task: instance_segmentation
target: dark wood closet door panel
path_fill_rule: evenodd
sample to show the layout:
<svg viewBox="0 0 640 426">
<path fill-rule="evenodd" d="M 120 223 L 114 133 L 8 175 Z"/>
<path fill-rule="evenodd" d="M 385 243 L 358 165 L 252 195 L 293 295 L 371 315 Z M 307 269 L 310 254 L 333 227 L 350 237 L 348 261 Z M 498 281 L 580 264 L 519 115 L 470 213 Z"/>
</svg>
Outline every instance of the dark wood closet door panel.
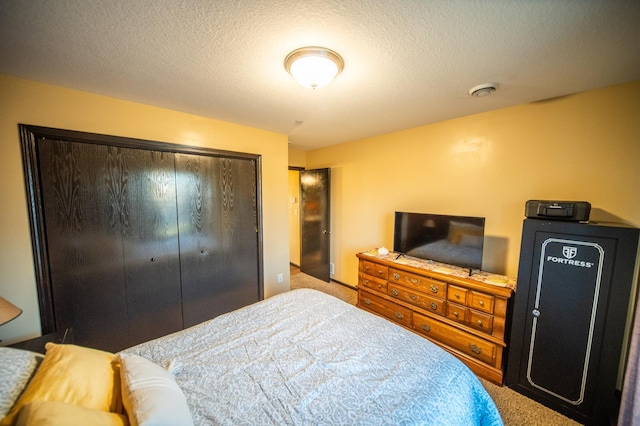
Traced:
<svg viewBox="0 0 640 426">
<path fill-rule="evenodd" d="M 125 347 L 128 342 L 128 330 L 121 326 L 127 317 L 121 232 L 117 213 L 122 202 L 118 196 L 125 184 L 119 177 L 120 162 L 115 148 L 43 139 L 38 145 L 47 248 L 56 328 L 61 329 L 73 326 L 75 342 L 106 350 Z"/>
<path fill-rule="evenodd" d="M 122 227 L 124 262 L 130 337 L 130 346 L 182 329 L 182 313 L 175 180 L 174 157 L 173 153 L 121 148 L 124 160 L 124 173 L 123 180 L 126 184 L 120 218 Z"/>
<path fill-rule="evenodd" d="M 254 160 L 176 154 L 176 164 L 178 188 L 178 208 L 183 296 L 183 315 L 185 328 L 234 309 L 259 300 L 260 292 L 258 252 L 256 164 Z"/>
<path fill-rule="evenodd" d="M 227 158 L 222 161 L 221 179 L 219 180 L 221 185 L 220 191 L 222 198 L 222 217 L 221 238 L 223 249 L 220 254 L 223 258 L 224 278 L 229 290 L 220 295 L 222 303 L 229 311 L 259 300 L 258 241 L 257 222 L 255 161 Z"/>
<path fill-rule="evenodd" d="M 183 305 L 183 326 L 188 327 L 219 315 L 225 308 L 218 303 L 218 295 L 225 290 L 225 283 L 217 278 L 223 275 L 223 264 L 220 254 L 224 248 L 220 239 L 221 230 L 221 196 L 215 184 L 219 174 L 221 160 L 216 157 L 208 157 L 183 154 L 176 154 L 176 170 L 178 217 Z"/>
</svg>

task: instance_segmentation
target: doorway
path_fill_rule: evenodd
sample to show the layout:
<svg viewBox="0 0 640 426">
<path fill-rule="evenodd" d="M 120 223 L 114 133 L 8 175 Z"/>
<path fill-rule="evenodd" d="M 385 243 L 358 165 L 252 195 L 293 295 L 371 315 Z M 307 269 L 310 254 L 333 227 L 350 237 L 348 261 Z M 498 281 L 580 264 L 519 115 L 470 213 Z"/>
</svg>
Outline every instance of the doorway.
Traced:
<svg viewBox="0 0 640 426">
<path fill-rule="evenodd" d="M 300 188 L 300 172 L 303 168 L 290 168 L 288 172 L 288 188 L 289 234 L 289 250 L 290 264 L 294 265 L 298 269 L 300 266 Z"/>
<path fill-rule="evenodd" d="M 330 168 L 311 170 L 289 170 L 289 187 L 290 207 L 289 212 L 290 236 L 290 262 L 299 265 L 301 272 L 330 283 Z M 296 200 L 296 182 L 298 186 L 298 197 Z M 297 224 L 298 230 L 294 229 Z"/>
</svg>

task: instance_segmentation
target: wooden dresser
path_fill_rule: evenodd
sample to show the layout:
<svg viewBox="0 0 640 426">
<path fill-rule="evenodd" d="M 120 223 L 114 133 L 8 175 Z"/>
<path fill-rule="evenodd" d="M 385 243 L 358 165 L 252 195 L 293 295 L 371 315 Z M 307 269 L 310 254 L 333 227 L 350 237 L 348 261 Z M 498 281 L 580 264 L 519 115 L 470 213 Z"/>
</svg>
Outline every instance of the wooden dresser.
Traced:
<svg viewBox="0 0 640 426">
<path fill-rule="evenodd" d="M 469 276 L 469 270 L 446 264 L 409 257 L 392 252 L 386 255 L 379 255 L 376 249 L 368 252 L 359 253 L 358 307 L 389 319 L 429 339 L 457 357 L 479 376 L 499 385 L 503 383 L 503 354 L 506 348 L 505 335 L 516 281 L 507 277 L 480 271 Z"/>
</svg>

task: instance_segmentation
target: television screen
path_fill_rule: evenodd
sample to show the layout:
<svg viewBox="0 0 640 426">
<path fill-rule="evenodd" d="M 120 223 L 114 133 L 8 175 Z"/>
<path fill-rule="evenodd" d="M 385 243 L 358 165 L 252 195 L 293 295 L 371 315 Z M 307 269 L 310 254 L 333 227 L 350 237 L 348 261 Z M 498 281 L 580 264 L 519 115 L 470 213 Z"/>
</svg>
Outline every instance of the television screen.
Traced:
<svg viewBox="0 0 640 426">
<path fill-rule="evenodd" d="M 481 269 L 484 238 L 484 230 L 485 218 L 478 217 L 443 215 L 405 212 L 395 212 L 394 241 L 394 251 L 405 255 L 449 264 L 472 269 Z"/>
</svg>

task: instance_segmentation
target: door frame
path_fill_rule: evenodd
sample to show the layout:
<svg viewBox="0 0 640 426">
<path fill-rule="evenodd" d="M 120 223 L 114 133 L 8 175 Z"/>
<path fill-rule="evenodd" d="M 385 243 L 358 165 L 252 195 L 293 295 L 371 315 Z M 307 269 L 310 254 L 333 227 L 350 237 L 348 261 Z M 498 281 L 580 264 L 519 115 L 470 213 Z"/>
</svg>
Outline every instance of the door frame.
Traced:
<svg viewBox="0 0 640 426">
<path fill-rule="evenodd" d="M 289 166 L 287 171 L 295 172 L 295 178 L 297 181 L 297 191 L 295 195 L 296 200 L 295 205 L 297 209 L 297 214 L 293 218 L 291 210 L 289 212 L 289 219 L 290 233 L 291 231 L 291 227 L 294 226 L 293 221 L 296 220 L 295 225 L 296 229 L 295 233 L 289 235 L 289 243 L 290 251 L 293 247 L 294 243 L 293 238 L 296 238 L 295 244 L 297 248 L 297 262 L 295 262 L 290 253 L 289 258 L 289 263 L 299 268 L 300 267 L 301 247 L 301 223 L 300 200 L 300 172 L 306 169 L 303 167 Z M 291 200 L 289 200 L 290 205 L 295 203 Z M 289 187 L 291 190 L 291 183 L 289 180 Z M 293 195 L 290 191 L 289 196 Z"/>
</svg>

